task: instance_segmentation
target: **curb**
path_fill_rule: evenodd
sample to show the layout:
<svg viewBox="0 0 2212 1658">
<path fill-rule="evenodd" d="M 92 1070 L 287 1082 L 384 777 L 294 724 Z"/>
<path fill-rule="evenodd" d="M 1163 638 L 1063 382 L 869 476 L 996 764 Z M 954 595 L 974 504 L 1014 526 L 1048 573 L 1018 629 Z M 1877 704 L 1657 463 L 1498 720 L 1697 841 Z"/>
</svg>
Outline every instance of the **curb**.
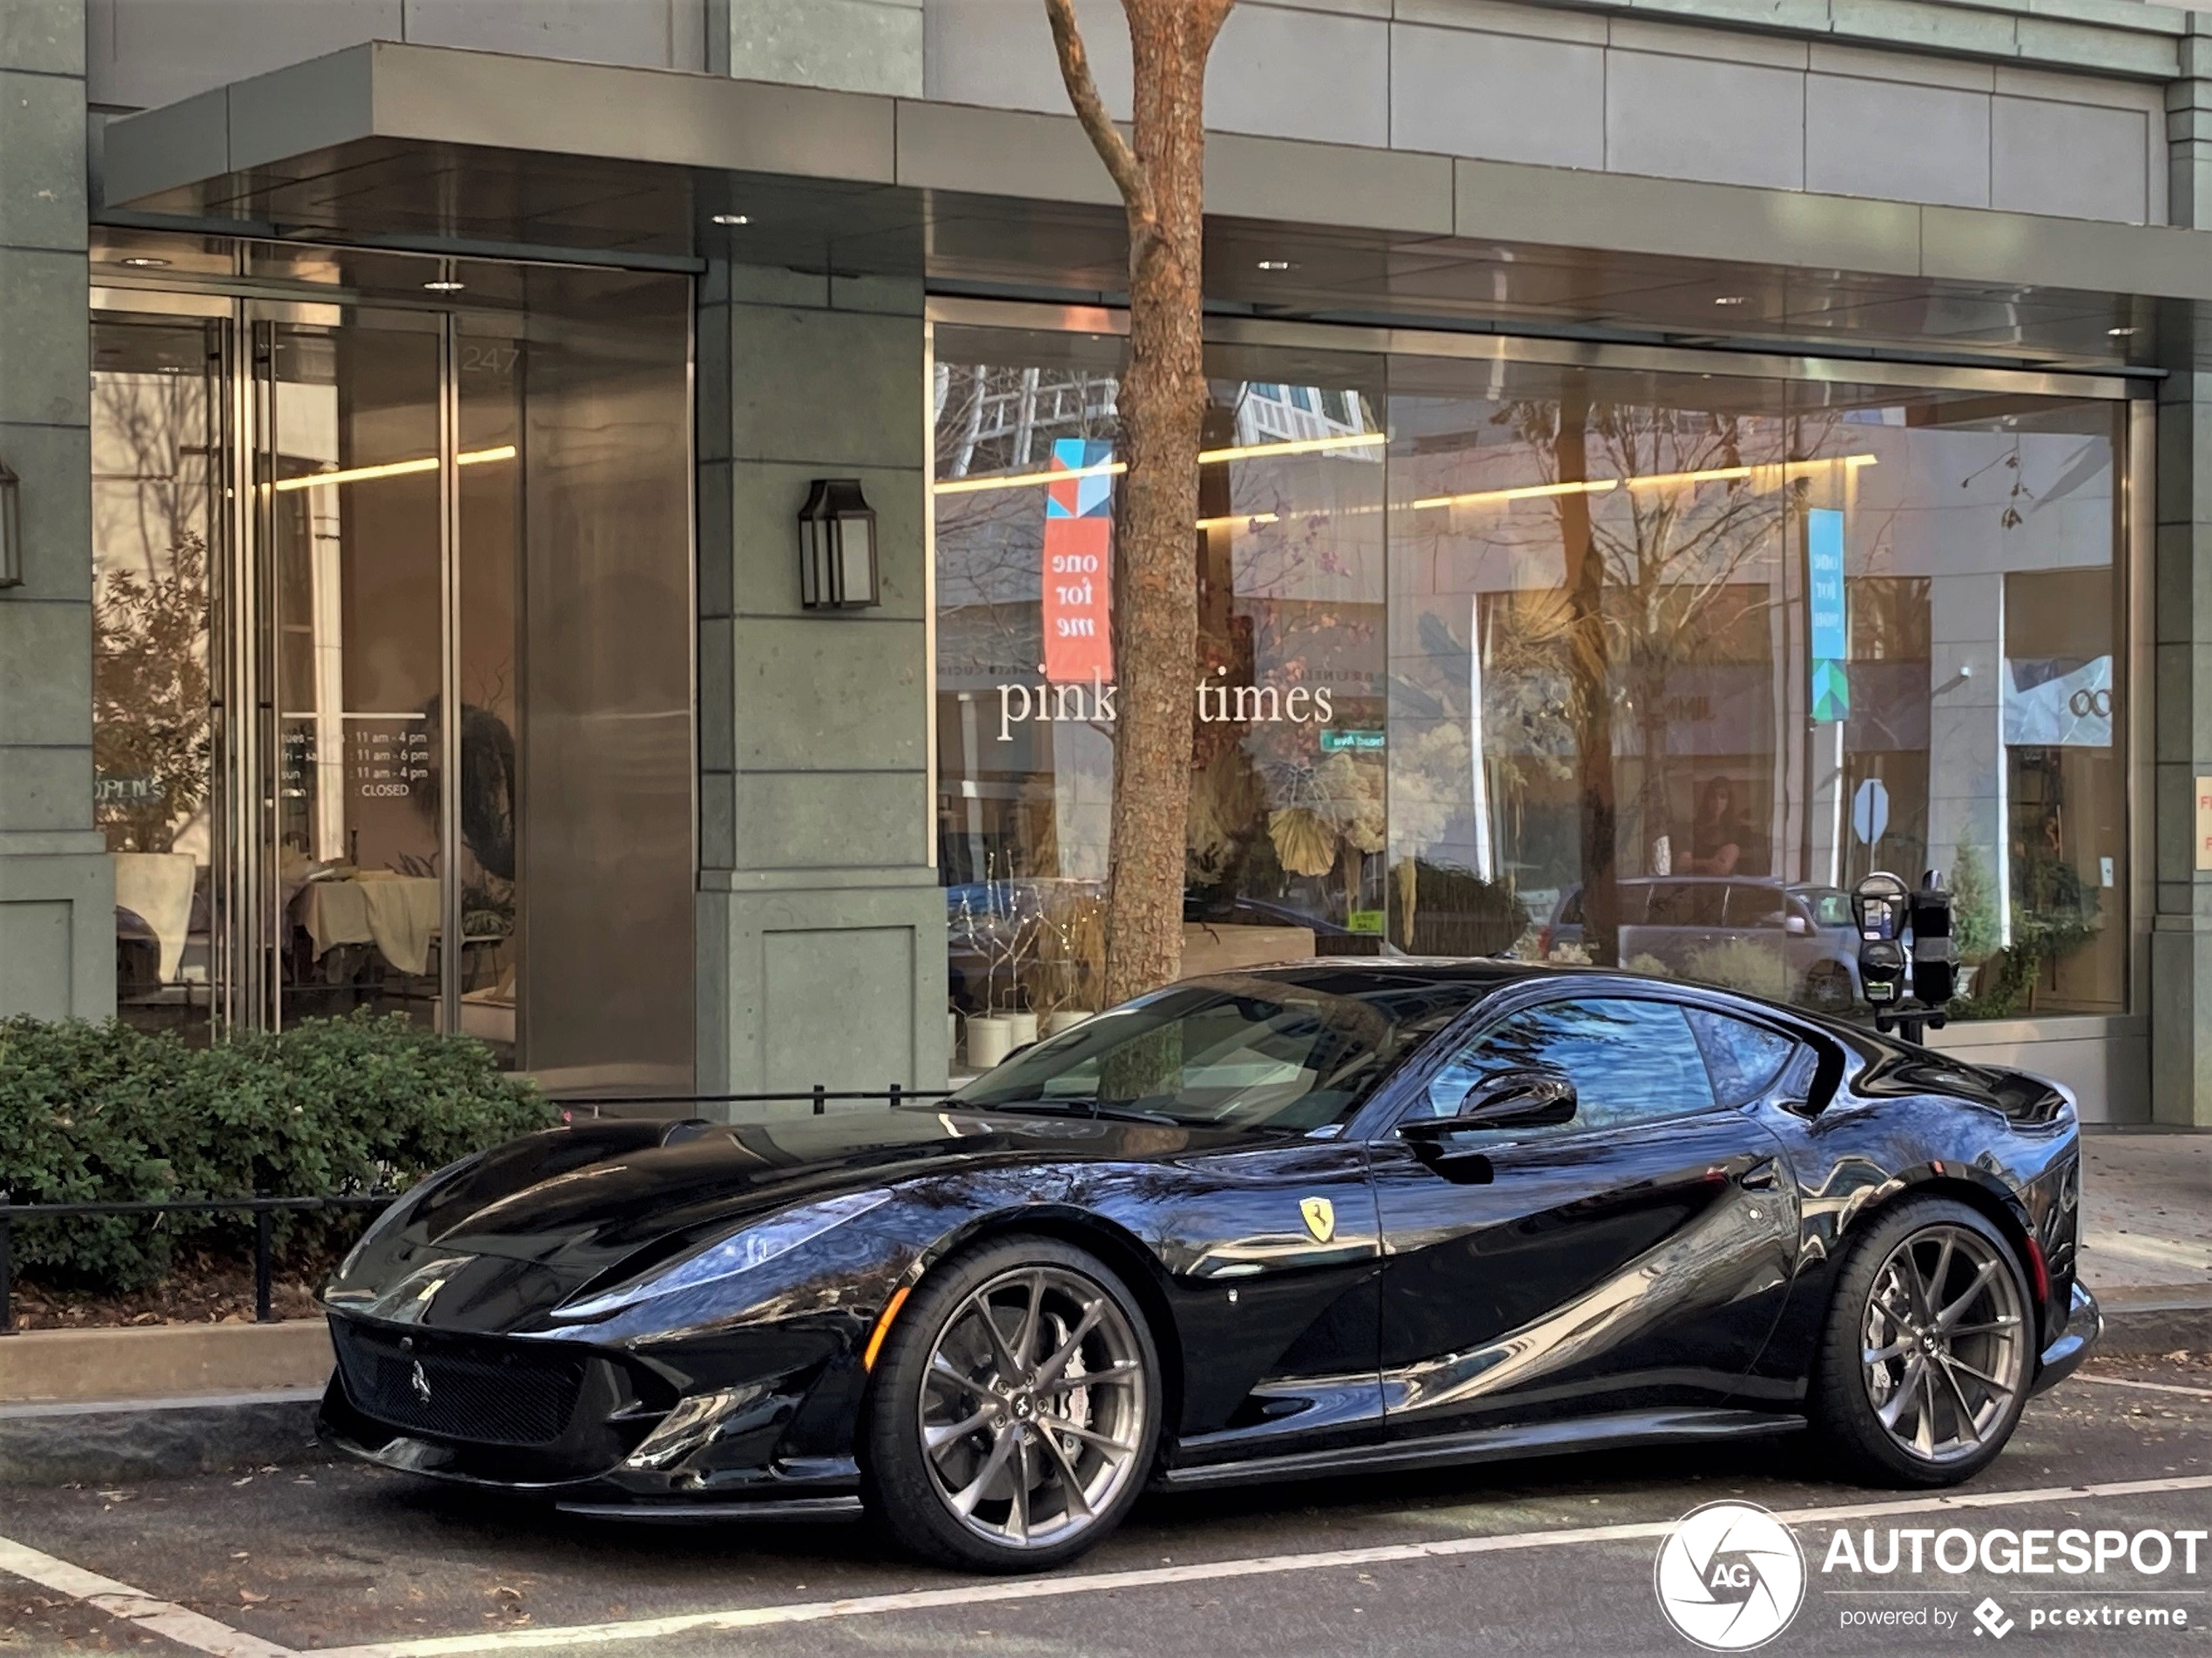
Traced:
<svg viewBox="0 0 2212 1658">
<path fill-rule="evenodd" d="M 0 1485 L 42 1486 L 132 1482 L 323 1459 L 327 1455 L 314 1439 L 314 1423 L 323 1389 L 318 1388 L 114 1403 L 0 1405 Z"/>
<path fill-rule="evenodd" d="M 2103 1306 L 2104 1332 L 2091 1355 L 2123 1356 L 2160 1355 L 2175 1351 L 2212 1351 L 2212 1298 L 2186 1293 L 2168 1300 Z"/>
</svg>

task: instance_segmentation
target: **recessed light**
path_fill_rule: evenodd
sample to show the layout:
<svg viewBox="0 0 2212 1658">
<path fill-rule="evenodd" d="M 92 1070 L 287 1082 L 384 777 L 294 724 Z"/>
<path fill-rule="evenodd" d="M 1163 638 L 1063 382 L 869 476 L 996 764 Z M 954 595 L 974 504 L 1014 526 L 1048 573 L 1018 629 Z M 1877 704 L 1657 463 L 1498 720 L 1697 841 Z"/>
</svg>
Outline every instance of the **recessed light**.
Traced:
<svg viewBox="0 0 2212 1658">
<path fill-rule="evenodd" d="M 751 222 L 748 215 L 736 212 L 723 212 L 711 215 L 711 222 L 717 226 L 744 226 Z"/>
<path fill-rule="evenodd" d="M 2108 337 L 2118 339 L 2132 338 L 2139 331 L 2134 327 L 2117 327 L 2107 330 Z"/>
<path fill-rule="evenodd" d="M 1712 301 L 1717 307 L 1737 307 L 1747 303 L 1747 295 L 1719 295 Z"/>
<path fill-rule="evenodd" d="M 435 293 L 452 293 L 463 291 L 467 284 L 456 280 L 442 279 L 427 281 L 421 285 L 424 290 Z"/>
<path fill-rule="evenodd" d="M 1263 259 L 1257 262 L 1257 269 L 1266 272 L 1284 272 L 1293 268 L 1291 261 L 1281 259 Z"/>
<path fill-rule="evenodd" d="M 169 266 L 172 261 L 165 258 L 141 255 L 124 257 L 119 262 L 125 266 L 134 268 L 161 268 Z"/>
</svg>

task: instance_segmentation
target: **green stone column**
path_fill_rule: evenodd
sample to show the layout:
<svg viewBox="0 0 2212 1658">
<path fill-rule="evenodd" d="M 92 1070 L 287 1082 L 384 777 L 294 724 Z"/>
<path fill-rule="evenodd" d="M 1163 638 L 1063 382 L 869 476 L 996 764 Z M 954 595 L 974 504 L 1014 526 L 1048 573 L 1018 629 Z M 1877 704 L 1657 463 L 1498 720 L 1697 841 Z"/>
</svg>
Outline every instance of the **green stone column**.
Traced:
<svg viewBox="0 0 2212 1658">
<path fill-rule="evenodd" d="M 2153 717 L 2155 899 L 2150 940 L 2151 1102 L 2155 1122 L 2212 1128 L 2212 871 L 2196 867 L 2196 778 L 2212 777 L 2212 307 L 2172 302 L 2159 308 L 2157 332 L 2161 365 L 2168 371 L 2157 402 Z M 2175 225 L 2212 230 L 2212 18 L 2193 13 L 2179 45 L 2182 77 L 2167 86 L 2170 218 Z"/>
<path fill-rule="evenodd" d="M 717 261 L 701 283 L 698 329 L 701 873 L 698 907 L 699 1092 L 942 1087 L 947 1070 L 945 905 L 934 863 L 927 725 L 933 693 L 926 530 L 926 335 L 920 281 L 836 278 Z M 811 613 L 801 607 L 797 516 L 816 478 L 858 478 L 877 516 L 882 603 L 872 610 Z"/>
<path fill-rule="evenodd" d="M 7 0 L 0 5 L 0 458 L 20 479 L 23 582 L 0 590 L 0 1014 L 101 1017 L 114 1010 L 113 872 L 92 817 L 91 685 L 92 648 L 84 0 Z"/>
</svg>

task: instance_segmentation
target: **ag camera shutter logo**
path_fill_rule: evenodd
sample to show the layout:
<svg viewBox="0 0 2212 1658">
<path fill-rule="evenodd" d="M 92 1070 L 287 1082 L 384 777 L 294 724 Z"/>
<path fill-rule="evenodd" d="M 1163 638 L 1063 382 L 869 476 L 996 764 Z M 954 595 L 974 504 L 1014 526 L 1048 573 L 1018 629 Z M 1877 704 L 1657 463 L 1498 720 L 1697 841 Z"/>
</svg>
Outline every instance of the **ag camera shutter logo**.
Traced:
<svg viewBox="0 0 2212 1658">
<path fill-rule="evenodd" d="M 1786 1629 L 1804 1601 L 1806 1572 L 1803 1554 L 1792 1533 L 1764 1507 L 1737 1501 L 1701 1506 L 1679 1520 L 1663 1540 L 1655 1565 L 1655 1588 L 1662 1612 L 1677 1632 L 1701 1648 L 1716 1652 L 1745 1651 L 1764 1645 Z"/>
</svg>

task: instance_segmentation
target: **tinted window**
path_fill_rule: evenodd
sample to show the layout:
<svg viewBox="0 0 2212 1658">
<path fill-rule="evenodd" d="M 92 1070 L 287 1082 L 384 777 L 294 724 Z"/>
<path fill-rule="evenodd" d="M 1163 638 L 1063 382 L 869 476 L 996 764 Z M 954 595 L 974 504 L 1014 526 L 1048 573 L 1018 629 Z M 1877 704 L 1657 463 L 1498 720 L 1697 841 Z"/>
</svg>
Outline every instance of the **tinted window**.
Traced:
<svg viewBox="0 0 2212 1658">
<path fill-rule="evenodd" d="M 1686 1009 L 1687 1018 L 1707 1062 L 1716 1092 L 1723 1104 L 1738 1104 L 1758 1096 L 1776 1080 L 1798 1045 L 1781 1034 L 1748 1021 L 1700 1008 Z"/>
<path fill-rule="evenodd" d="M 1651 890 L 1648 924 L 1656 927 L 1716 927 L 1722 924 L 1726 887 L 1719 882 L 1674 881 L 1656 884 Z"/>
<path fill-rule="evenodd" d="M 1513 1014 L 1468 1042 L 1429 1082 L 1426 1102 L 1432 1115 L 1452 1115 L 1473 1083 L 1501 1069 L 1535 1065 L 1561 1070 L 1576 1086 L 1579 1111 L 1568 1131 L 1606 1128 L 1710 1109 L 1716 1103 L 1707 1064 L 1680 1007 L 1671 1002 L 1623 998 L 1552 1001 Z"/>
</svg>

